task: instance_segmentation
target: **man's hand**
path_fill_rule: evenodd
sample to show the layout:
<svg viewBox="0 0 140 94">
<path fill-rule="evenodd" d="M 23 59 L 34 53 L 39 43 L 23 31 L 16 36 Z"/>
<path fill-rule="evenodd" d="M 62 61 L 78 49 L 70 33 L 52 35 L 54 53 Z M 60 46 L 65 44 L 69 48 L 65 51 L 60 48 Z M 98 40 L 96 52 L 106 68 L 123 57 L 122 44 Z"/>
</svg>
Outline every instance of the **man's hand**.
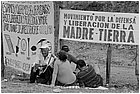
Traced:
<svg viewBox="0 0 140 94">
<path fill-rule="evenodd" d="M 33 71 L 36 72 L 36 71 L 40 65 L 39 64 L 35 64 L 33 67 Z"/>
<path fill-rule="evenodd" d="M 56 85 L 52 84 L 49 86 L 53 88 L 53 87 Z"/>
<path fill-rule="evenodd" d="M 38 64 L 36 64 L 34 65 L 35 69 L 39 69 L 37 68 L 41 65 Z"/>
</svg>

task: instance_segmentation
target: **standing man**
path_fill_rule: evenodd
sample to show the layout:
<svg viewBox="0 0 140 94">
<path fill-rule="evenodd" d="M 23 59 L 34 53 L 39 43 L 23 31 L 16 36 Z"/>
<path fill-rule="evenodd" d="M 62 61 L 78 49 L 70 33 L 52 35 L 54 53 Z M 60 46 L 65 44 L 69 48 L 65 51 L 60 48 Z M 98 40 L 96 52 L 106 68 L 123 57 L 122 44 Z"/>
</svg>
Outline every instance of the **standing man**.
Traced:
<svg viewBox="0 0 140 94">
<path fill-rule="evenodd" d="M 39 52 L 36 57 L 35 61 L 31 70 L 30 79 L 30 83 L 35 83 L 33 82 L 37 81 L 37 83 L 48 84 L 52 83 L 51 82 L 53 70 L 53 66 L 56 58 L 55 55 L 52 54 L 50 47 L 51 47 L 51 43 L 49 41 L 43 40 L 45 41 L 41 42 L 41 47 L 39 48 Z"/>
</svg>

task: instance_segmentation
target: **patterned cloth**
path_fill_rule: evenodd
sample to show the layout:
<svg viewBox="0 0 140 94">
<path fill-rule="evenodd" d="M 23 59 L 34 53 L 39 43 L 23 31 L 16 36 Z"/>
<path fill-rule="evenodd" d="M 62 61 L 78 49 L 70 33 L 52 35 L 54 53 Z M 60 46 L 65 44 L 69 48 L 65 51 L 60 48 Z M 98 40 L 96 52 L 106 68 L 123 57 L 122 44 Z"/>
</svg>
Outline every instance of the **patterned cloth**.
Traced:
<svg viewBox="0 0 140 94">
<path fill-rule="evenodd" d="M 98 74 L 97 75 L 92 65 L 88 65 L 84 67 L 83 67 L 81 71 L 80 69 L 80 71 L 77 75 L 77 79 L 79 83 L 80 87 L 82 87 L 82 86 L 95 88 L 103 85 L 103 81 L 102 77 Z"/>
</svg>

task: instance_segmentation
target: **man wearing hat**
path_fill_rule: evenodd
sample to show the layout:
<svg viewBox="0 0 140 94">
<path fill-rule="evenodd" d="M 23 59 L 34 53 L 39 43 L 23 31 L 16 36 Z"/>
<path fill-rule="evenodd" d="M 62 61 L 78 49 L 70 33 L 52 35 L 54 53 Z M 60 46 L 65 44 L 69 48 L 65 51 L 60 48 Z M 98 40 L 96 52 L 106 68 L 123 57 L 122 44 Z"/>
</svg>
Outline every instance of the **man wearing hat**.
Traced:
<svg viewBox="0 0 140 94">
<path fill-rule="evenodd" d="M 52 54 L 51 49 L 51 43 L 49 41 L 43 40 L 45 41 L 41 42 L 41 46 L 39 48 L 39 52 L 36 57 L 35 61 L 31 70 L 30 79 L 30 83 L 34 83 L 36 81 L 38 82 L 36 83 L 49 84 L 51 83 L 51 81 L 53 70 L 53 66 L 56 58 L 55 55 Z"/>
</svg>

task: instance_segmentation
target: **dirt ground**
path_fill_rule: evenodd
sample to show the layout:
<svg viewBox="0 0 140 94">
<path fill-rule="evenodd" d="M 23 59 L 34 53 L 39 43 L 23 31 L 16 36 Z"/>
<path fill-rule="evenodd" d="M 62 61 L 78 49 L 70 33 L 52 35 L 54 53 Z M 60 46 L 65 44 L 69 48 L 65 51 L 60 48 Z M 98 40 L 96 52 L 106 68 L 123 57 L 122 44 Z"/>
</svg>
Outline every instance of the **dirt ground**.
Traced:
<svg viewBox="0 0 140 94">
<path fill-rule="evenodd" d="M 59 93 L 137 93 L 140 91 L 136 89 L 137 87 L 137 82 L 136 78 L 134 74 L 134 68 L 133 66 L 129 67 L 123 67 L 117 66 L 113 65 L 115 66 L 111 66 L 110 84 L 110 88 L 107 90 L 102 90 L 88 89 L 82 88 L 78 89 L 74 88 L 61 88 L 62 91 Z M 27 83 L 29 82 L 28 77 L 29 79 L 29 75 L 26 76 L 27 80 L 22 81 L 22 77 L 20 77 L 14 74 L 22 74 L 22 73 L 18 71 L 13 69 L 13 68 L 6 67 L 5 75 L 5 79 L 6 77 L 8 81 L 6 82 L 1 82 L 1 93 L 53 93 L 53 89 L 51 87 L 45 86 L 41 86 L 35 83 L 33 84 Z M 101 73 L 104 80 L 104 86 L 106 81 L 105 73 L 105 70 L 106 66 L 102 64 L 100 64 Z M 12 75 L 15 75 L 14 79 L 11 79 Z"/>
</svg>

